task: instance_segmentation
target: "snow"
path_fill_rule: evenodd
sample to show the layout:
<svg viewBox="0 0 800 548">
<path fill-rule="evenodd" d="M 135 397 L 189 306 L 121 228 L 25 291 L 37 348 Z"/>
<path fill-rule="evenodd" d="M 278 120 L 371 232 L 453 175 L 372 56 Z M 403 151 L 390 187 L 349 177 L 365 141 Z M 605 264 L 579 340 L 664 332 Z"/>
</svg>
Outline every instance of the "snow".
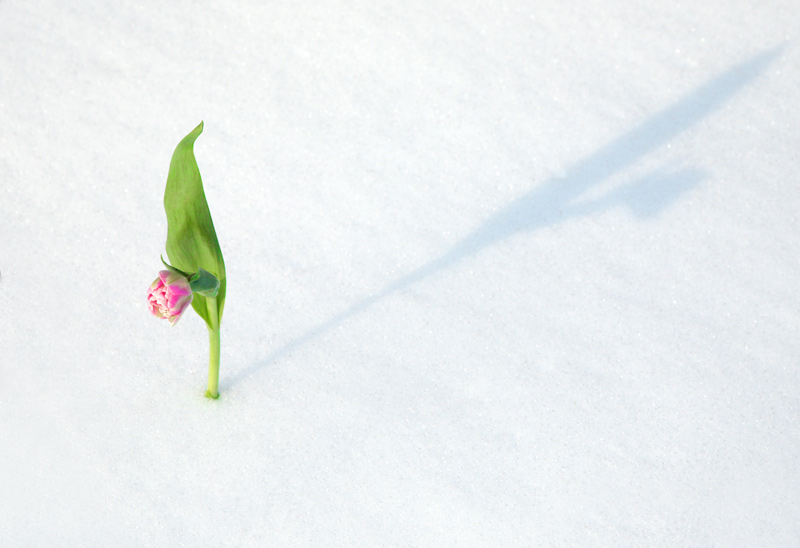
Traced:
<svg viewBox="0 0 800 548">
<path fill-rule="evenodd" d="M 698 4 L 615 0 L 576 2 L 204 2 L 0 1 L 0 310 L 0 546 L 797 546 L 800 542 L 800 337 L 799 110 L 800 12 L 792 0 L 709 0 Z M 206 125 L 195 149 L 230 278 L 222 331 L 221 399 L 206 400 L 207 334 L 195 314 L 171 329 L 148 314 L 144 294 L 160 268 L 166 232 L 162 194 L 173 147 L 202 119 Z"/>
</svg>

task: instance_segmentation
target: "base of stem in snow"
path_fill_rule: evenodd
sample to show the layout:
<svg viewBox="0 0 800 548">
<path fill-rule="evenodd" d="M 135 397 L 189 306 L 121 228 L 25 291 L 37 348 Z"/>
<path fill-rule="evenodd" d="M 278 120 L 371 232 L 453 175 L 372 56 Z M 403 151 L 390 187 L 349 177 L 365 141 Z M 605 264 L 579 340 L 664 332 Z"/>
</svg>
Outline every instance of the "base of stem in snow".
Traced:
<svg viewBox="0 0 800 548">
<path fill-rule="evenodd" d="M 208 388 L 204 396 L 213 399 L 219 399 L 218 385 L 219 381 L 220 353 L 220 331 L 217 327 L 216 329 L 209 329 L 209 367 Z"/>
</svg>

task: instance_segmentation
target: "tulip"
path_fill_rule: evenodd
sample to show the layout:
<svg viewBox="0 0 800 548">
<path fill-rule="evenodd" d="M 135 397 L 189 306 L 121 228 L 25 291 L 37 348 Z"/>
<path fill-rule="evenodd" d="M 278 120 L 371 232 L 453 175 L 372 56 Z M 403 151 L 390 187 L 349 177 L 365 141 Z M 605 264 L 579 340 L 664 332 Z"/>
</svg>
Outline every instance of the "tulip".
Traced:
<svg viewBox="0 0 800 548">
<path fill-rule="evenodd" d="M 192 302 L 193 295 L 189 280 L 181 274 L 167 270 L 159 271 L 159 277 L 153 282 L 148 291 L 148 305 L 152 314 L 161 319 L 167 319 L 172 327 L 176 324 Z"/>
<path fill-rule="evenodd" d="M 164 206 L 167 219 L 167 237 L 165 249 L 172 266 L 162 259 L 167 268 L 151 286 L 148 295 L 149 308 L 155 316 L 166 319 L 174 326 L 190 304 L 206 324 L 209 334 L 209 368 L 207 398 L 219 399 L 220 340 L 220 327 L 226 292 L 226 280 L 225 265 L 206 199 L 200 174 L 194 154 L 194 144 L 204 127 L 202 121 L 195 129 L 183 138 L 175 149 L 170 164 L 164 196 Z"/>
</svg>

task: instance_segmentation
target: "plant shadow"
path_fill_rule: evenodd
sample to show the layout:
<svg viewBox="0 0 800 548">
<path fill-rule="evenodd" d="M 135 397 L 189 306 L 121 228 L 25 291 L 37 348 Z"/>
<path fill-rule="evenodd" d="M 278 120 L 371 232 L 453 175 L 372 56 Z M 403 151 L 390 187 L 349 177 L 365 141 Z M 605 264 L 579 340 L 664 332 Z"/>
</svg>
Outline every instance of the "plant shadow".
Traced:
<svg viewBox="0 0 800 548">
<path fill-rule="evenodd" d="M 443 254 L 411 272 L 391 282 L 378 292 L 363 299 L 286 343 L 256 363 L 233 374 L 223 383 L 224 387 L 230 387 L 325 333 L 389 295 L 407 288 L 507 238 L 563 222 L 567 219 L 595 214 L 625 204 L 638 219 L 653 218 L 706 178 L 706 174 L 700 170 L 684 168 L 672 171 L 660 169 L 593 199 L 581 198 L 590 190 L 613 175 L 628 167 L 706 118 L 761 74 L 783 49 L 779 47 L 764 52 L 730 68 L 689 93 L 665 109 L 655 114 L 623 135 L 572 165 L 565 174 L 538 185 L 490 217 Z"/>
</svg>

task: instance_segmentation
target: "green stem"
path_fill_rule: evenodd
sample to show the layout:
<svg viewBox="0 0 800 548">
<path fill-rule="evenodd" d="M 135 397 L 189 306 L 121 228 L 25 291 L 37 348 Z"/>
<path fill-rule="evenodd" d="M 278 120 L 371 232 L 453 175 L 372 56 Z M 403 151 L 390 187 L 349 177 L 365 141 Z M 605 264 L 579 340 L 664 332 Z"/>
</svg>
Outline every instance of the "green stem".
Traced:
<svg viewBox="0 0 800 548">
<path fill-rule="evenodd" d="M 205 394 L 207 398 L 218 399 L 219 397 L 218 387 L 219 381 L 220 353 L 220 330 L 218 322 L 214 322 L 215 328 L 208 328 L 209 334 L 209 367 L 208 388 Z M 208 298 L 209 310 L 212 319 L 217 319 L 217 302 L 216 298 Z"/>
</svg>

